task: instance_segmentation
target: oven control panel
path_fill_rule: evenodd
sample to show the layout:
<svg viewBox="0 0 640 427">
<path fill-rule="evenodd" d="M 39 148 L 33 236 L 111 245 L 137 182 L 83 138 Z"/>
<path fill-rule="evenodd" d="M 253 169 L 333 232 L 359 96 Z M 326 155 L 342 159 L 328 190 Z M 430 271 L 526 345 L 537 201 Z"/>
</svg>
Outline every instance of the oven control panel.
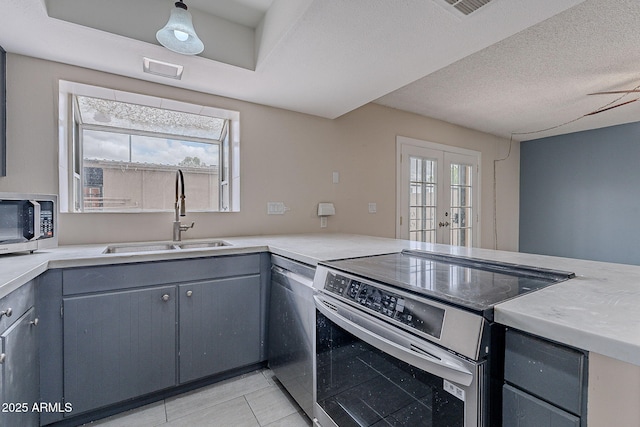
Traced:
<svg viewBox="0 0 640 427">
<path fill-rule="evenodd" d="M 445 310 L 399 294 L 376 285 L 339 274 L 331 272 L 325 277 L 324 290 L 341 297 L 352 303 L 372 311 L 384 317 L 395 320 L 410 328 L 415 329 L 436 338 L 440 338 L 444 318 Z"/>
</svg>

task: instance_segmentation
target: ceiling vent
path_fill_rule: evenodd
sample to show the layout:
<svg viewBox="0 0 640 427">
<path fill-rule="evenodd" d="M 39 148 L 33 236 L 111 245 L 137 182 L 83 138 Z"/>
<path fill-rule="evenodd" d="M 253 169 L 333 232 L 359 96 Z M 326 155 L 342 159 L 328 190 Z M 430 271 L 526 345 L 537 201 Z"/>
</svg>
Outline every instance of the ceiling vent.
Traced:
<svg viewBox="0 0 640 427">
<path fill-rule="evenodd" d="M 180 80 L 184 69 L 183 65 L 179 65 L 160 61 L 144 57 L 143 58 L 143 71 L 147 73 L 170 78 Z"/>
<path fill-rule="evenodd" d="M 447 9 L 451 9 L 451 7 L 464 15 L 468 15 L 474 12 L 490 2 L 492 0 L 444 0 L 447 4 Z"/>
</svg>

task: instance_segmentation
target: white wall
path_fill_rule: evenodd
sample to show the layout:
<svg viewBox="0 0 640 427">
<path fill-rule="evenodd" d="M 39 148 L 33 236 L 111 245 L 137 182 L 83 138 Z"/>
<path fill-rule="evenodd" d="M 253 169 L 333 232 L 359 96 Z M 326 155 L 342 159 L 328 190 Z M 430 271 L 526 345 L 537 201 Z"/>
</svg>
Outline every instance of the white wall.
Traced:
<svg viewBox="0 0 640 427">
<path fill-rule="evenodd" d="M 321 232 L 347 232 L 387 237 L 395 237 L 395 142 L 398 135 L 477 150 L 482 153 L 482 173 L 481 238 L 483 247 L 494 248 L 494 213 L 493 171 L 494 161 L 507 155 L 510 141 L 436 120 L 373 104 L 368 104 L 337 119 L 332 120 L 176 88 L 9 53 L 7 68 L 8 123 L 7 177 L 0 178 L 0 191 L 58 193 L 57 150 L 57 81 L 62 79 L 240 111 L 241 121 L 241 212 L 188 214 L 184 221 L 196 221 L 196 227 L 185 234 L 185 238 L 264 234 Z M 60 244 L 171 239 L 172 213 L 134 214 L 60 214 Z M 497 165 L 498 249 L 518 250 L 518 183 L 519 147 L 515 142 L 509 158 Z M 323 201 L 334 202 L 337 214 L 329 219 L 329 227 L 322 230 L 316 213 L 317 203 Z M 267 201 L 283 201 L 290 209 L 284 216 L 266 215 Z M 378 214 L 368 214 L 368 202 L 377 202 Z M 332 184 L 333 171 L 340 172 L 340 184 Z"/>
</svg>

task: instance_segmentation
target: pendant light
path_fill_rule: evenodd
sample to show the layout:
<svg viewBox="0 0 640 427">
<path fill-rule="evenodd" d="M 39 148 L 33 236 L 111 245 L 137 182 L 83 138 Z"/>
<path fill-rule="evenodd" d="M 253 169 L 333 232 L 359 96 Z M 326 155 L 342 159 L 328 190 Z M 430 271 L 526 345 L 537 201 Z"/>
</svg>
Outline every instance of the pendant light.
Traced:
<svg viewBox="0 0 640 427">
<path fill-rule="evenodd" d="M 192 15 L 187 11 L 187 7 L 182 0 L 175 3 L 175 7 L 171 12 L 170 17 L 166 25 L 156 33 L 157 40 L 165 47 L 170 50 L 181 54 L 190 55 L 195 55 L 201 53 L 204 49 L 204 45 L 197 35 L 192 23 Z"/>
</svg>

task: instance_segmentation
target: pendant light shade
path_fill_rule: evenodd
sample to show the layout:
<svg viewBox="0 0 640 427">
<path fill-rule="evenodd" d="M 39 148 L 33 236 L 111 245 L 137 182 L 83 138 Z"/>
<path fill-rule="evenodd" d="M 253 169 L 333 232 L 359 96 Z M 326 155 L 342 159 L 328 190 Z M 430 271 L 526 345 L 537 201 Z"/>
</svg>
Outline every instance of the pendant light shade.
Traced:
<svg viewBox="0 0 640 427">
<path fill-rule="evenodd" d="M 187 11 L 187 7 L 181 0 L 175 3 L 175 7 L 171 12 L 170 17 L 166 25 L 156 33 L 157 40 L 165 47 L 170 50 L 181 54 L 190 55 L 195 55 L 201 53 L 204 49 L 204 45 L 197 35 L 192 23 L 192 15 Z"/>
</svg>

